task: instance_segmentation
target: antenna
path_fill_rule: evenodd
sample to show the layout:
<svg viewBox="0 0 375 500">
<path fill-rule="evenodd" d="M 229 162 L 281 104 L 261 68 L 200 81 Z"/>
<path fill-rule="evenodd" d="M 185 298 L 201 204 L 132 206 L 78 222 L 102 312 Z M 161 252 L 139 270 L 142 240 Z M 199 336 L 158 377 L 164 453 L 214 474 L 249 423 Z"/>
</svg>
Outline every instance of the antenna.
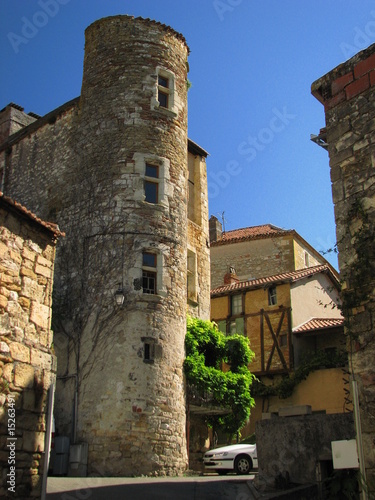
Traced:
<svg viewBox="0 0 375 500">
<path fill-rule="evenodd" d="M 224 217 L 225 212 L 223 211 L 221 214 L 222 223 L 223 233 L 225 233 L 225 215 Z"/>
</svg>

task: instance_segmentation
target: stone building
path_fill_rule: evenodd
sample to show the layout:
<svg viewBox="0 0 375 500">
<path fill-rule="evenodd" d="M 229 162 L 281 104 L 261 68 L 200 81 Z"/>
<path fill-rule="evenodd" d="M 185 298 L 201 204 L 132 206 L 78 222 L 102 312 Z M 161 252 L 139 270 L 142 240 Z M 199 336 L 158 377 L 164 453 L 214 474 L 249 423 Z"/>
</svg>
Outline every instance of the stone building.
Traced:
<svg viewBox="0 0 375 500">
<path fill-rule="evenodd" d="M 374 302 L 375 276 L 374 232 L 375 222 L 375 156 L 374 152 L 375 134 L 375 45 L 371 45 L 346 62 L 335 68 L 312 84 L 312 94 L 324 105 L 326 126 L 314 140 L 328 151 L 331 171 L 332 191 L 335 213 L 339 268 L 343 286 L 342 299 L 347 333 L 349 341 L 349 356 L 354 386 L 358 387 L 359 399 L 359 421 L 357 421 L 357 436 L 362 473 L 368 487 L 368 498 L 373 498 L 375 490 L 375 374 L 374 360 L 375 352 L 374 330 L 375 314 Z"/>
<path fill-rule="evenodd" d="M 51 328 L 51 311 L 54 261 L 57 240 L 62 234 L 56 225 L 44 222 L 24 207 L 0 193 L 0 393 L 0 440 L 1 444 L 0 467 L 2 482 L 0 489 L 0 498 L 29 498 L 40 497 L 43 473 L 45 469 L 45 450 L 48 403 L 48 391 L 56 376 L 56 358 L 53 351 L 53 336 Z"/>
<path fill-rule="evenodd" d="M 270 224 L 241 228 L 223 232 L 221 224 L 215 216 L 211 216 L 209 221 L 211 250 L 211 285 L 213 289 L 223 284 L 223 277 L 232 266 L 235 270 L 240 281 L 275 275 L 286 272 L 290 272 L 318 265 L 328 265 L 335 274 L 335 272 L 324 257 L 307 242 L 294 230 L 286 230 Z"/>
<path fill-rule="evenodd" d="M 3 190 L 45 218 L 57 222 L 67 233 L 56 259 L 53 319 L 58 370 L 55 410 L 57 434 L 69 436 L 72 443 L 88 442 L 88 471 L 104 475 L 175 474 L 187 468 L 185 386 L 183 371 L 186 313 L 209 319 L 209 251 L 206 160 L 207 153 L 187 137 L 188 46 L 183 36 L 167 26 L 149 19 L 117 16 L 98 20 L 87 28 L 81 96 L 38 119 L 33 113 L 33 122 L 6 138 L 0 150 Z M 9 105 L 0 116 L 1 131 L 16 129 L 3 122 L 15 119 L 14 105 Z"/>
</svg>

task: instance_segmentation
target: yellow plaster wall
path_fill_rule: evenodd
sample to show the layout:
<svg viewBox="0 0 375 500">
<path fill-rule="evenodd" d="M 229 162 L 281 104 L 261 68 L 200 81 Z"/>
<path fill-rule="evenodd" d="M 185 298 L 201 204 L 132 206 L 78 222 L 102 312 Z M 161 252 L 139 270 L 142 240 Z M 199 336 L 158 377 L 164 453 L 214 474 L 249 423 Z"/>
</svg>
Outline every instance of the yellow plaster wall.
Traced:
<svg viewBox="0 0 375 500">
<path fill-rule="evenodd" d="M 303 269 L 307 267 L 312 267 L 323 263 L 323 257 L 319 261 L 316 257 L 308 248 L 295 240 L 293 240 L 294 252 L 294 264 L 295 270 Z M 308 264 L 306 267 L 305 256 L 306 252 L 308 255 Z"/>
<path fill-rule="evenodd" d="M 245 314 L 258 313 L 262 309 L 269 311 L 275 310 L 279 309 L 279 306 L 290 307 L 290 286 L 288 282 L 287 284 L 277 285 L 277 304 L 272 306 L 268 305 L 268 288 L 263 288 L 247 291 L 245 299 Z"/>
<path fill-rule="evenodd" d="M 339 413 L 344 413 L 344 391 L 343 372 L 341 368 L 333 368 L 331 369 L 323 369 L 310 373 L 306 380 L 297 385 L 291 397 L 287 399 L 281 399 L 277 397 L 271 397 L 263 402 L 261 398 L 255 398 L 255 402 L 256 406 L 251 411 L 250 423 L 242 430 L 242 436 L 245 437 L 255 432 L 255 423 L 262 418 L 262 413 L 277 413 L 280 408 L 303 405 L 310 405 L 313 412 L 324 411 L 328 414 Z"/>
<path fill-rule="evenodd" d="M 224 296 L 220 297 L 216 297 L 211 300 L 211 318 L 216 321 L 222 319 L 226 319 L 229 313 L 229 303 L 228 296 Z"/>
</svg>

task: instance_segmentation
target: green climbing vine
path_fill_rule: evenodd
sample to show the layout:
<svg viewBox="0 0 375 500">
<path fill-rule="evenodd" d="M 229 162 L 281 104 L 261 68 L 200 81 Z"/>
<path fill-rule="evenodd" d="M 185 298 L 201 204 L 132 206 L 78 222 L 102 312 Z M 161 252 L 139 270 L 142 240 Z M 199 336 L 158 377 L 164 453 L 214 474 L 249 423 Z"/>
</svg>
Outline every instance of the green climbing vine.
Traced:
<svg viewBox="0 0 375 500">
<path fill-rule="evenodd" d="M 207 400 L 229 412 L 223 416 L 208 418 L 208 423 L 219 425 L 224 432 L 232 436 L 236 434 L 243 426 L 250 415 L 251 408 L 254 404 L 254 400 L 250 392 L 250 387 L 254 377 L 249 370 L 248 366 L 254 356 L 249 346 L 248 338 L 237 334 L 226 336 L 218 330 L 217 326 L 211 322 L 188 317 L 187 324 L 187 331 L 185 343 L 186 347 L 186 358 L 184 364 L 184 369 L 188 385 L 188 389 L 192 392 L 197 392 L 203 400 Z M 224 364 L 229 368 L 222 369 Z"/>
<path fill-rule="evenodd" d="M 345 318 L 348 319 L 353 315 L 353 309 L 357 308 L 367 302 L 372 293 L 372 284 L 375 278 L 375 271 L 373 263 L 375 259 L 375 251 L 374 247 L 375 229 L 371 223 L 368 214 L 364 208 L 362 200 L 356 198 L 351 206 L 347 216 L 347 233 L 351 238 L 351 244 L 355 252 L 355 258 L 345 264 L 343 271 L 344 275 L 343 277 L 344 285 L 342 291 L 342 311 Z M 353 334 L 352 330 L 348 330 L 352 338 L 356 338 Z"/>
</svg>

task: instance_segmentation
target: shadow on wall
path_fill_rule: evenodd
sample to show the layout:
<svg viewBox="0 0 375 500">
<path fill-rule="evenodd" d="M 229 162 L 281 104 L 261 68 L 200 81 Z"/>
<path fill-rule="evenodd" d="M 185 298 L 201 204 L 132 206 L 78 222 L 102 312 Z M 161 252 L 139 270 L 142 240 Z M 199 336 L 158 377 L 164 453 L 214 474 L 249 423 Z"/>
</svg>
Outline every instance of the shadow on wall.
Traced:
<svg viewBox="0 0 375 500">
<path fill-rule="evenodd" d="M 0 467 L 3 481 L 0 491 L 0 497 L 22 498 L 37 497 L 41 495 L 42 489 L 46 442 L 46 429 L 48 394 L 44 381 L 43 371 L 24 363 L 14 362 L 9 353 L 4 352 L 6 346 L 2 345 L 2 351 L 0 356 L 3 372 L 0 380 L 0 384 L 2 393 L 0 397 L 2 404 L 0 422 L 2 450 Z"/>
</svg>

